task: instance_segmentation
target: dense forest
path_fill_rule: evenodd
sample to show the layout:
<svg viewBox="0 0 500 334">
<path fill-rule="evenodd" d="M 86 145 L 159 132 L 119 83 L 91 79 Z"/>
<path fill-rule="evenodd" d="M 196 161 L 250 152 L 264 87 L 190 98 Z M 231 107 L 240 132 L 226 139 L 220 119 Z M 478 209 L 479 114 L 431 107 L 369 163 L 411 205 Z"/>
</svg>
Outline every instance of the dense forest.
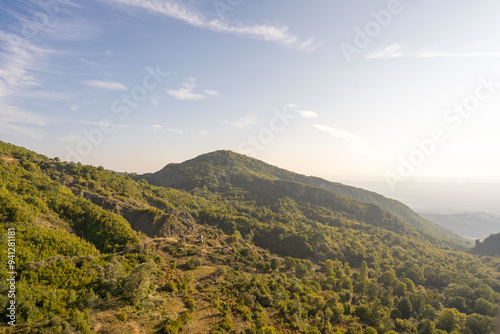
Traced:
<svg viewBox="0 0 500 334">
<path fill-rule="evenodd" d="M 366 191 L 292 173 L 228 151 L 220 151 L 204 155 L 182 164 L 169 165 L 157 173 L 144 175 L 123 174 L 43 156 L 19 147 L 0 142 L 0 209 L 2 246 L 0 252 L 2 263 L 8 264 L 8 228 L 16 228 L 16 327 L 3 322 L 0 333 L 354 333 L 493 333 L 500 302 L 500 259 L 498 255 L 498 236 L 492 236 L 474 247 L 454 234 L 423 219 L 403 204 Z M 8 319 L 8 282 L 1 280 L 0 311 L 2 319 Z M 7 277 L 8 267 L 2 266 L 2 277 Z"/>
</svg>

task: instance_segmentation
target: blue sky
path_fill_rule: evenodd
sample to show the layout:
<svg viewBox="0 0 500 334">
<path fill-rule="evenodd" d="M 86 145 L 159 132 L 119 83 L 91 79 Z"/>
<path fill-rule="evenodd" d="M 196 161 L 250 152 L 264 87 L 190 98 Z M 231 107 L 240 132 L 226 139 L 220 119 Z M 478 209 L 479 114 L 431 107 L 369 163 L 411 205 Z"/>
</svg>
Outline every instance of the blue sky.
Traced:
<svg viewBox="0 0 500 334">
<path fill-rule="evenodd" d="M 498 39 L 500 3 L 490 0 L 475 3 L 451 1 L 366 1 L 228 0 L 200 1 L 138 0 L 40 1 L 22 0 L 1 3 L 0 9 L 0 139 L 49 155 L 128 172 L 153 172 L 171 162 L 180 162 L 206 152 L 227 149 L 247 154 L 287 169 L 314 175 L 376 177 L 395 181 L 425 177 L 497 180 L 500 167 L 500 130 L 500 44 Z"/>
</svg>

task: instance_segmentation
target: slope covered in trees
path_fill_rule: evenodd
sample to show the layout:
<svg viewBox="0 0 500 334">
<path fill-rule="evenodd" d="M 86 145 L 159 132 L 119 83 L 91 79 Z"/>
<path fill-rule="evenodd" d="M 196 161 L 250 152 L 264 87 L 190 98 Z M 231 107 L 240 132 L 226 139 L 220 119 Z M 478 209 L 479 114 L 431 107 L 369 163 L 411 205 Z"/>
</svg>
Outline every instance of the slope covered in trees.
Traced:
<svg viewBox="0 0 500 334">
<path fill-rule="evenodd" d="M 474 255 L 449 246 L 455 242 L 429 235 L 407 224 L 393 214 L 373 204 L 359 201 L 305 184 L 257 175 L 232 173 L 230 180 L 219 177 L 212 166 L 212 183 L 200 183 L 189 191 L 150 185 L 144 180 L 135 181 L 128 175 L 119 175 L 101 168 L 57 161 L 12 145 L 0 143 L 0 212 L 2 216 L 1 237 L 5 245 L 8 227 L 16 227 L 18 287 L 17 328 L 1 327 L 8 333 L 122 333 L 131 332 L 164 333 L 370 333 L 491 333 L 500 298 L 500 258 Z M 4 280 L 0 285 L 0 316 L 5 319 L 8 287 Z M 7 263 L 6 247 L 0 249 L 0 261 Z M 2 267 L 2 278 L 7 268 Z"/>
<path fill-rule="evenodd" d="M 345 207 L 350 205 L 357 214 L 368 212 L 368 217 L 356 217 L 367 222 L 371 218 L 381 214 L 387 217 L 386 222 L 392 219 L 391 227 L 396 230 L 401 229 L 407 229 L 409 225 L 428 235 L 456 239 L 454 246 L 465 246 L 463 239 L 454 233 L 421 217 L 404 204 L 369 191 L 314 177 L 310 177 L 287 171 L 246 156 L 229 151 L 218 151 L 205 154 L 180 164 L 170 164 L 158 172 L 136 177 L 158 186 L 172 187 L 190 191 L 196 188 L 203 188 L 214 192 L 225 193 L 231 192 L 231 187 L 242 189 L 247 196 L 252 195 L 259 199 L 264 196 L 268 201 L 276 197 L 295 196 L 295 200 L 307 201 L 309 203 L 332 208 L 336 211 L 350 211 Z M 365 203 L 376 204 L 370 206 Z M 382 221 L 377 217 L 377 222 Z"/>
<path fill-rule="evenodd" d="M 472 250 L 473 253 L 485 255 L 496 256 L 500 256 L 500 233 L 496 233 L 498 234 L 492 234 L 488 237 L 483 240 L 482 242 L 478 240 L 476 241 L 476 245 Z"/>
</svg>

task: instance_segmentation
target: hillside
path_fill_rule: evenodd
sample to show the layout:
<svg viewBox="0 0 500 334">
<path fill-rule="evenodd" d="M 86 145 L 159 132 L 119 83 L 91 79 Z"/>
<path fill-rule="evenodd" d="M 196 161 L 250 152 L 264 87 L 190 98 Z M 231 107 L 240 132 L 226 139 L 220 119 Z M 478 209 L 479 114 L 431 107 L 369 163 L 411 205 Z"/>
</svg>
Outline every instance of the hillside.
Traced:
<svg viewBox="0 0 500 334">
<path fill-rule="evenodd" d="M 481 212 L 468 212 L 470 213 L 448 214 L 442 214 L 420 213 L 421 216 L 450 230 L 464 237 L 476 239 L 482 239 L 493 233 L 497 233 L 500 232 L 500 217 Z"/>
<path fill-rule="evenodd" d="M 409 225 L 393 214 L 373 204 L 359 201 L 314 186 L 248 173 L 231 173 L 230 182 L 217 176 L 215 167 L 199 175 L 214 175 L 213 183 L 187 190 L 153 186 L 144 180 L 134 181 L 130 175 L 119 175 L 101 168 L 52 159 L 0 141 L 0 235 L 5 245 L 8 227 L 15 229 L 16 255 L 16 328 L 3 323 L 0 332 L 11 333 L 272 333 L 442 333 L 491 333 L 500 298 L 500 258 L 479 256 L 450 247 L 454 242 L 432 237 Z M 4 279 L 0 285 L 0 316 L 6 320 L 9 286 Z M 7 246 L 0 249 L 0 261 L 8 262 Z M 6 278 L 7 268 L 2 266 L 0 273 Z"/>
<path fill-rule="evenodd" d="M 476 245 L 471 251 L 472 253 L 477 254 L 492 256 L 500 256 L 500 233 L 496 233 L 498 234 L 492 234 L 486 238 L 481 242 L 480 240 L 476 241 Z"/>
<path fill-rule="evenodd" d="M 456 239 L 458 244 L 464 245 L 463 240 L 460 236 L 448 230 L 421 217 L 404 204 L 373 192 L 329 181 L 315 177 L 310 177 L 287 171 L 246 156 L 229 151 L 218 151 L 205 154 L 180 164 L 170 164 L 161 170 L 155 173 L 138 176 L 138 179 L 144 179 L 156 186 L 172 187 L 189 191 L 198 188 L 204 188 L 211 191 L 224 192 L 228 186 L 238 187 L 247 191 L 253 192 L 258 198 L 262 198 L 268 190 L 265 184 L 281 187 L 298 188 L 293 191 L 285 190 L 287 195 L 295 195 L 308 190 L 307 201 L 321 205 L 326 203 L 318 203 L 317 199 L 331 198 L 332 202 L 351 202 L 345 205 L 359 206 L 354 210 L 358 213 L 368 211 L 365 203 L 375 204 L 372 208 L 380 207 L 386 216 L 390 216 L 393 221 L 392 228 L 399 230 L 408 229 L 401 221 L 428 235 Z M 335 211 L 345 211 L 345 209 L 335 205 Z M 371 216 L 369 217 L 356 217 L 362 220 L 369 221 Z M 264 193 L 259 193 L 261 189 L 265 189 Z M 257 187 L 253 186 L 258 183 L 262 185 Z"/>
</svg>

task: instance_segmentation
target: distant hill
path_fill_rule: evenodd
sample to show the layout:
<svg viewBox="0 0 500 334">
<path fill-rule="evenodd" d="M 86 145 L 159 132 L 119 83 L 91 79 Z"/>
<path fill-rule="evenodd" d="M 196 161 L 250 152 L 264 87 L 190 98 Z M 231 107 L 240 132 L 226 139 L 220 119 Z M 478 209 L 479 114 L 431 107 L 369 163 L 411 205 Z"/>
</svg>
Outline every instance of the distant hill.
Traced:
<svg viewBox="0 0 500 334">
<path fill-rule="evenodd" d="M 222 150 L 201 155 L 195 158 L 179 164 L 169 164 L 161 170 L 155 173 L 145 174 L 137 178 L 146 180 L 152 184 L 158 186 L 172 187 L 189 191 L 198 188 L 204 188 L 213 191 L 221 191 L 230 185 L 248 190 L 259 183 L 263 188 L 253 190 L 254 193 L 261 190 L 265 193 L 266 187 L 272 184 L 282 186 L 287 183 L 288 187 L 311 186 L 306 188 L 311 192 L 313 186 L 315 196 L 308 197 L 309 200 L 332 197 L 333 193 L 359 201 L 357 205 L 361 202 L 374 204 L 396 216 L 404 222 L 420 231 L 432 235 L 464 241 L 459 235 L 449 230 L 431 222 L 421 217 L 407 206 L 402 203 L 370 191 L 329 181 L 316 177 L 307 176 L 288 171 L 249 157 L 229 151 Z"/>
<path fill-rule="evenodd" d="M 468 212 L 470 213 L 448 214 L 419 213 L 421 216 L 454 232 L 464 237 L 476 239 L 482 239 L 491 234 L 500 232 L 500 217 L 482 212 Z"/>
<path fill-rule="evenodd" d="M 496 233 L 498 234 L 493 234 L 488 237 L 482 242 L 476 242 L 476 246 L 471 250 L 472 253 L 477 254 L 493 256 L 500 256 L 500 233 Z"/>
</svg>

